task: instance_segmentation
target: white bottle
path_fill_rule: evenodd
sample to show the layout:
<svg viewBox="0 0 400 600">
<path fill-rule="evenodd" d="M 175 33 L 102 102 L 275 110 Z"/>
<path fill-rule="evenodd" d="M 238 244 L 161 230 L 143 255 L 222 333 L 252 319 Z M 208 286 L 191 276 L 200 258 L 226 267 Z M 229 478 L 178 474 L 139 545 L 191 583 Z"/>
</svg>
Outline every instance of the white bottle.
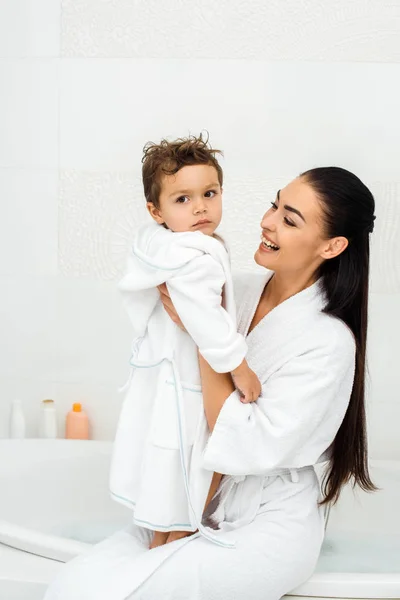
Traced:
<svg viewBox="0 0 400 600">
<path fill-rule="evenodd" d="M 50 399 L 42 400 L 42 407 L 40 419 L 39 435 L 43 438 L 57 438 L 57 422 L 55 405 L 54 401 Z"/>
<path fill-rule="evenodd" d="M 26 428 L 25 423 L 25 419 L 22 407 L 21 401 L 17 399 L 12 401 L 10 414 L 9 429 L 9 437 L 15 439 L 21 439 L 25 438 L 25 432 Z"/>
</svg>

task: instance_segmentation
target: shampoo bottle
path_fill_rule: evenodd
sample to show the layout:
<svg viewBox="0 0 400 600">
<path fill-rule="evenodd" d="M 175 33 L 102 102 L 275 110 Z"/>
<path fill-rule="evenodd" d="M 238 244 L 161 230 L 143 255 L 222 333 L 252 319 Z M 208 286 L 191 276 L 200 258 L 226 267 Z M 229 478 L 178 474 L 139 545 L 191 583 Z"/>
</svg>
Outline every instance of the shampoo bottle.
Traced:
<svg viewBox="0 0 400 600">
<path fill-rule="evenodd" d="M 89 421 L 86 412 L 82 410 L 82 405 L 79 403 L 74 403 L 71 411 L 67 414 L 66 421 L 66 439 L 81 439 L 85 440 L 89 439 Z"/>
<path fill-rule="evenodd" d="M 25 423 L 25 419 L 22 407 L 21 401 L 16 399 L 12 401 L 10 414 L 9 429 L 9 437 L 15 439 L 21 439 L 25 437 L 25 430 L 26 428 Z"/>
<path fill-rule="evenodd" d="M 55 405 L 54 401 L 50 399 L 42 400 L 42 407 L 40 419 L 40 437 L 45 438 L 57 438 L 57 423 Z"/>
</svg>

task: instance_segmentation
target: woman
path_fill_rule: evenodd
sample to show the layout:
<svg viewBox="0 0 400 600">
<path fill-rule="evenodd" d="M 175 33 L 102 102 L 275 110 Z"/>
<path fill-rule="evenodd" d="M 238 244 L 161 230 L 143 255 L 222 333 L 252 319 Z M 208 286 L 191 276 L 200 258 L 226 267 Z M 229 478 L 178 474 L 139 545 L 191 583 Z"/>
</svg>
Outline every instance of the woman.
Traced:
<svg viewBox="0 0 400 600">
<path fill-rule="evenodd" d="M 350 172 L 335 167 L 309 170 L 280 191 L 263 218 L 261 242 L 254 260 L 267 271 L 244 276 L 237 281 L 238 330 L 248 337 L 248 362 L 263 384 L 261 395 L 256 403 L 245 403 L 228 375 L 215 373 L 199 356 L 205 411 L 211 435 L 203 454 L 204 468 L 215 471 L 209 497 L 217 492 L 205 511 L 204 522 L 234 548 L 221 547 L 195 534 L 151 550 L 149 531 L 135 527 L 113 536 L 68 565 L 49 590 L 46 599 L 171 600 L 211 600 L 216 599 L 277 600 L 307 579 L 314 570 L 323 539 L 322 504 L 337 501 L 342 485 L 351 479 L 365 490 L 375 489 L 368 474 L 364 403 L 365 356 L 367 324 L 369 257 L 369 237 L 374 225 L 374 198 L 364 184 Z M 329 460 L 322 497 L 313 465 Z M 162 290 L 164 306 L 175 322 L 180 323 L 166 291 Z"/>
</svg>

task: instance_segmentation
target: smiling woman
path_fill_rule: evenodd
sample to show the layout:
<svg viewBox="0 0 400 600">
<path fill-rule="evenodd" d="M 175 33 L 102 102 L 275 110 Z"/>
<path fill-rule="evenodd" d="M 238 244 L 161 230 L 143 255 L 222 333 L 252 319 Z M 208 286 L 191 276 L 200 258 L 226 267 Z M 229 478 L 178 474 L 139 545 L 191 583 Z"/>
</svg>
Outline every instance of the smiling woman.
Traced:
<svg viewBox="0 0 400 600">
<path fill-rule="evenodd" d="M 309 274 L 313 276 L 322 259 L 330 259 L 344 251 L 349 241 L 344 236 L 336 236 L 334 242 L 326 238 L 321 227 L 321 206 L 315 202 L 315 193 L 304 176 L 296 179 L 277 193 L 276 200 L 271 203 L 271 207 L 264 216 L 261 223 L 262 231 L 262 242 L 255 256 L 255 261 L 262 266 L 274 270 L 284 271 L 288 274 L 307 270 Z"/>
</svg>

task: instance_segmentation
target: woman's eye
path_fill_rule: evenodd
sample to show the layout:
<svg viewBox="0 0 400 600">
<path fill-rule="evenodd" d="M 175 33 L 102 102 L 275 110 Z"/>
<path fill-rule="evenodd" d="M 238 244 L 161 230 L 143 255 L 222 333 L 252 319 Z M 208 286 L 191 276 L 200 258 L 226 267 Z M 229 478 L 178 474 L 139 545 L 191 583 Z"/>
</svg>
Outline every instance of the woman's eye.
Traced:
<svg viewBox="0 0 400 600">
<path fill-rule="evenodd" d="M 187 196 L 181 196 L 176 199 L 177 204 L 178 203 L 186 203 L 189 199 L 189 197 Z"/>
<path fill-rule="evenodd" d="M 284 217 L 284 220 L 285 224 L 291 227 L 296 227 L 296 224 L 292 221 L 286 217 Z M 272 202 L 271 204 L 272 210 L 277 210 L 278 208 L 278 207 L 275 202 Z"/>
<path fill-rule="evenodd" d="M 216 195 L 216 191 L 212 190 L 207 191 L 204 195 L 206 196 L 204 197 L 210 198 L 214 197 Z"/>
<path fill-rule="evenodd" d="M 286 217 L 285 216 L 284 221 L 287 225 L 291 227 L 295 227 L 295 224 Z"/>
</svg>

